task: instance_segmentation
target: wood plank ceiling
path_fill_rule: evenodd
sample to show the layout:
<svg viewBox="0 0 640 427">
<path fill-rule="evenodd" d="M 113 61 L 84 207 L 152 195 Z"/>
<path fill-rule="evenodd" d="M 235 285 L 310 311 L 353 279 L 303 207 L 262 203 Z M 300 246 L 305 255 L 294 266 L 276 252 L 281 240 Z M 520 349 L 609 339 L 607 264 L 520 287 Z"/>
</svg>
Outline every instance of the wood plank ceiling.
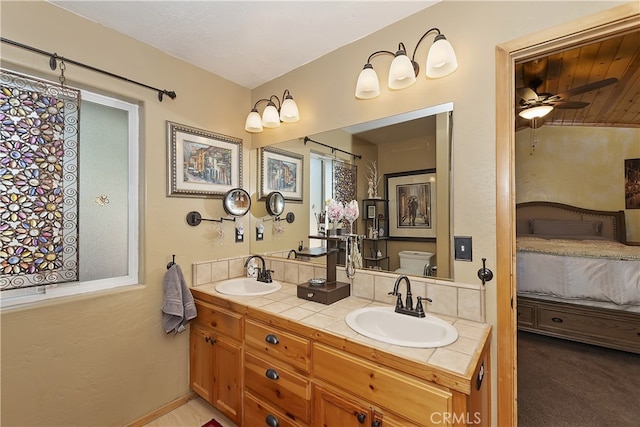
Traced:
<svg viewBox="0 0 640 427">
<path fill-rule="evenodd" d="M 576 109 L 562 109 L 556 108 L 544 118 L 543 125 L 575 126 L 640 127 L 640 31 L 619 35 L 596 42 L 520 63 L 515 66 L 515 80 L 516 88 L 530 87 L 540 94 L 557 94 L 609 78 L 617 78 L 619 82 L 592 91 L 568 97 L 566 100 L 590 103 L 587 107 Z M 516 130 L 531 125 L 531 121 L 520 118 L 516 110 Z M 541 84 L 533 89 L 531 82 L 537 81 Z M 517 96 L 516 107 L 521 100 Z"/>
</svg>

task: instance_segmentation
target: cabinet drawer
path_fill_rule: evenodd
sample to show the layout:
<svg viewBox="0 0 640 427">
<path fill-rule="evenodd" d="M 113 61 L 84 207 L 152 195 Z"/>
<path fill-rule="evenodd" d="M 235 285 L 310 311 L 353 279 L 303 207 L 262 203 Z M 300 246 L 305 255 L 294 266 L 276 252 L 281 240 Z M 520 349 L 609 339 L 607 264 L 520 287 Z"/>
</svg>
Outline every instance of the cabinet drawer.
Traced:
<svg viewBox="0 0 640 427">
<path fill-rule="evenodd" d="M 244 426 L 258 427 L 263 426 L 269 427 L 275 425 L 282 427 L 303 427 L 306 425 L 292 420 L 274 407 L 256 397 L 249 392 L 245 392 L 244 399 Z"/>
<path fill-rule="evenodd" d="M 347 391 L 368 401 L 391 410 L 401 411 L 404 416 L 419 424 L 429 424 L 431 413 L 451 413 L 453 400 L 451 392 L 427 384 L 410 377 L 320 344 L 314 344 L 313 351 L 313 370 L 315 375 Z"/>
<path fill-rule="evenodd" d="M 290 333 L 256 322 L 250 320 L 246 320 L 245 325 L 245 344 L 250 347 L 256 350 L 257 354 L 267 355 L 278 359 L 306 372 L 309 372 L 310 364 L 310 341 Z"/>
<path fill-rule="evenodd" d="M 310 383 L 308 379 L 291 371 L 266 361 L 247 352 L 245 356 L 244 373 L 246 386 L 278 407 L 291 418 L 309 423 L 310 419 Z"/>
<path fill-rule="evenodd" d="M 596 339 L 600 337 L 604 338 L 630 342 L 637 342 L 638 334 L 640 331 L 640 325 L 627 321 L 620 320 L 612 316 L 607 317 L 603 315 L 597 317 L 593 316 L 589 316 L 587 310 L 578 312 L 564 311 L 542 308 L 538 308 L 537 316 L 539 328 L 548 331 L 561 333 L 565 331 L 573 333 L 577 336 L 582 335 L 588 336 Z"/>
<path fill-rule="evenodd" d="M 534 326 L 534 307 L 530 305 L 526 304 L 518 303 L 517 306 L 517 321 L 518 325 L 529 326 Z"/>
<path fill-rule="evenodd" d="M 194 301 L 197 309 L 197 316 L 194 322 L 240 341 L 242 338 L 242 316 L 236 313 L 229 311 L 208 303 L 197 300 Z"/>
</svg>

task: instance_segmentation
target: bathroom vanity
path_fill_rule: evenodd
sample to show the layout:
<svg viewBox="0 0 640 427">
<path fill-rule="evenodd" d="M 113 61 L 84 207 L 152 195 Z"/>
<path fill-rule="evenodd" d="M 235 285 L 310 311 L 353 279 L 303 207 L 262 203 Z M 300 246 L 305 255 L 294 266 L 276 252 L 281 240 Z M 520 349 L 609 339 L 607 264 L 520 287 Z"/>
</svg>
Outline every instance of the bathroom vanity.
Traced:
<svg viewBox="0 0 640 427">
<path fill-rule="evenodd" d="M 247 297 L 218 294 L 213 283 L 192 288 L 199 316 L 191 322 L 190 343 L 190 374 L 191 388 L 236 423 L 243 426 L 333 426 L 338 427 L 361 426 L 436 426 L 490 425 L 489 325 L 460 319 L 450 319 L 459 333 L 458 341 L 448 346 L 435 349 L 409 348 L 387 344 L 361 336 L 347 326 L 343 319 L 349 312 L 373 303 L 366 299 L 350 296 L 328 306 L 296 298 L 296 285 L 284 282 L 281 290 L 269 295 Z"/>
</svg>

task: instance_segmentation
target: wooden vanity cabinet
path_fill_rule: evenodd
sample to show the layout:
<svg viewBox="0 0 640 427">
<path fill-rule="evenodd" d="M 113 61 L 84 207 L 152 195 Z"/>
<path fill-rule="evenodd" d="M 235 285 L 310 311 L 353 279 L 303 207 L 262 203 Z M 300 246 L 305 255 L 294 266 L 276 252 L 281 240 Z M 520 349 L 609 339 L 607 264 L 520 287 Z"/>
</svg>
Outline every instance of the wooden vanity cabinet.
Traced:
<svg viewBox="0 0 640 427">
<path fill-rule="evenodd" d="M 198 316 L 190 326 L 190 388 L 210 403 L 231 420 L 240 425 L 242 414 L 242 316 L 238 314 L 201 301 L 196 301 Z"/>
<path fill-rule="evenodd" d="M 258 317 L 229 305 L 220 307 L 211 300 L 196 299 L 198 317 L 192 322 L 190 330 L 190 381 L 192 389 L 238 425 L 248 427 L 270 426 L 291 427 L 365 427 L 487 426 L 491 424 L 490 408 L 489 341 L 488 334 L 467 377 L 435 368 L 429 375 L 438 378 L 438 384 L 427 379 L 421 369 L 433 370 L 430 366 L 406 365 L 386 356 L 372 358 L 362 346 L 339 340 L 299 325 L 260 313 Z"/>
<path fill-rule="evenodd" d="M 245 392 L 244 396 L 245 408 L 244 426 L 277 425 L 307 426 L 311 421 L 311 399 L 310 362 L 311 344 L 309 340 L 276 327 L 246 318 L 245 323 L 245 349 L 244 364 Z"/>
<path fill-rule="evenodd" d="M 353 396 L 332 388 L 330 386 L 314 384 L 313 392 L 314 398 L 314 416 L 312 427 L 338 426 L 343 427 L 420 427 L 420 425 L 412 423 L 404 419 L 397 417 L 390 413 L 384 413 L 382 410 L 373 408 L 370 403 L 365 402 Z"/>
</svg>

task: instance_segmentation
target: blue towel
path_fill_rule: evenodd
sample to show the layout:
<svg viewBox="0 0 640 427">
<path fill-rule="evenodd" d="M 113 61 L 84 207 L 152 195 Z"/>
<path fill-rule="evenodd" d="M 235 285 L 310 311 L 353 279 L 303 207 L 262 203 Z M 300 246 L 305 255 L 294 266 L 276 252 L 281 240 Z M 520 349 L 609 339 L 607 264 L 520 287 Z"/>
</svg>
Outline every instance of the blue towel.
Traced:
<svg viewBox="0 0 640 427">
<path fill-rule="evenodd" d="M 165 332 L 168 333 L 172 332 L 176 333 L 184 331 L 188 321 L 196 317 L 197 313 L 193 297 L 187 285 L 179 265 L 173 264 L 167 271 L 164 278 L 164 298 L 162 306 L 162 321 Z"/>
</svg>

